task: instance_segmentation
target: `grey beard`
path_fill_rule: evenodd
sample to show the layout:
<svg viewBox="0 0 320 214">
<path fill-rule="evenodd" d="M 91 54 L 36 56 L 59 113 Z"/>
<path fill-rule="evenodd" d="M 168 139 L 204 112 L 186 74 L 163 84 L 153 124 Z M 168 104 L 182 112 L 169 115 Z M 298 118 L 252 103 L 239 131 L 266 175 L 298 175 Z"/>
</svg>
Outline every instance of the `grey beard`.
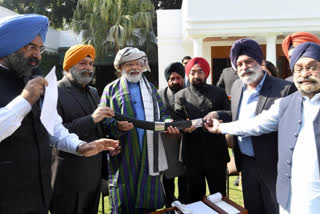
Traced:
<svg viewBox="0 0 320 214">
<path fill-rule="evenodd" d="M 90 83 L 93 79 L 93 73 L 95 72 L 88 70 L 78 70 L 72 67 L 70 73 L 71 71 L 72 81 L 73 81 L 78 84 L 81 85 L 86 85 Z M 91 74 L 91 76 L 83 76 L 83 72 L 84 73 L 86 72 Z"/>
<path fill-rule="evenodd" d="M 33 69 L 38 67 L 40 63 L 40 62 L 38 59 L 29 57 L 29 58 L 24 57 L 23 54 L 16 52 L 14 52 L 6 57 L 9 69 L 15 71 L 18 77 L 24 77 L 22 76 L 28 77 L 32 75 L 32 71 Z M 35 66 L 29 65 L 28 62 L 33 60 L 37 62 L 37 63 Z"/>
</svg>

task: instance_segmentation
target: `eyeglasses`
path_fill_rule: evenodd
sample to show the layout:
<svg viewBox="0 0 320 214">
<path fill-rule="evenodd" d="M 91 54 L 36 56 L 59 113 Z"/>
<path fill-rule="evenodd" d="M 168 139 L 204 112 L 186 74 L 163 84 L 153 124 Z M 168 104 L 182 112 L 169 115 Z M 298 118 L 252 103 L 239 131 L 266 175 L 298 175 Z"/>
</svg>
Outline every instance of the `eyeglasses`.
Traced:
<svg viewBox="0 0 320 214">
<path fill-rule="evenodd" d="M 311 64 L 313 65 L 304 66 L 300 66 L 298 65 L 294 66 L 294 73 L 297 74 L 301 74 L 303 70 L 307 72 L 314 73 L 319 72 L 320 70 L 320 66 L 317 64 Z"/>
<path fill-rule="evenodd" d="M 30 43 L 25 46 L 23 47 L 28 51 L 40 51 L 41 54 L 45 52 L 45 46 L 39 46 L 33 43 Z"/>
</svg>

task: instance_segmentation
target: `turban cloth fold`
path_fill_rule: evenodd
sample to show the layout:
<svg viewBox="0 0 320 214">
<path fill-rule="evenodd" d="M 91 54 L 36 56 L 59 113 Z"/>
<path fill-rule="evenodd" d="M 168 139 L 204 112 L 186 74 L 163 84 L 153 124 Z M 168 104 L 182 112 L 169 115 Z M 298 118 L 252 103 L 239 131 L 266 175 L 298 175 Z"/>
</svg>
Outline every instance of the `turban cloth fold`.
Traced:
<svg viewBox="0 0 320 214">
<path fill-rule="evenodd" d="M 304 32 L 298 32 L 290 34 L 283 40 L 282 45 L 282 49 L 284 53 L 288 60 L 289 60 L 288 52 L 291 46 L 295 47 L 300 44 L 306 42 L 313 42 L 319 44 L 320 44 L 320 39 L 314 35 L 310 33 Z"/>
<path fill-rule="evenodd" d="M 164 75 L 166 80 L 168 83 L 168 81 L 170 77 L 171 73 L 175 72 L 179 74 L 183 79 L 185 76 L 185 67 L 179 62 L 175 62 L 170 64 L 165 68 Z"/>
<path fill-rule="evenodd" d="M 91 45 L 75 45 L 71 47 L 66 51 L 64 58 L 63 68 L 65 72 L 66 71 L 69 70 L 72 66 L 76 64 L 86 57 L 89 56 L 93 61 L 95 58 L 95 48 Z"/>
<path fill-rule="evenodd" d="M 47 17 L 41 15 L 33 14 L 29 14 L 25 15 L 20 15 L 5 17 L 0 19 L 0 57 L 4 57 L 9 55 L 24 47 L 32 41 L 33 41 L 39 34 L 44 44 L 49 22 Z"/>
<path fill-rule="evenodd" d="M 234 42 L 231 48 L 230 53 L 230 58 L 232 66 L 235 70 L 237 70 L 237 66 L 236 64 L 238 57 L 242 55 L 246 55 L 250 57 L 260 64 L 261 66 L 263 59 L 263 55 L 262 50 L 260 46 L 255 40 L 244 38 L 243 38 Z"/>
<path fill-rule="evenodd" d="M 302 57 L 307 57 L 312 58 L 320 62 L 320 45 L 312 42 L 306 42 L 299 44 L 293 51 L 292 55 L 290 59 L 290 68 L 293 72 L 294 66 L 298 60 Z"/>
<path fill-rule="evenodd" d="M 150 66 L 149 68 L 148 60 L 145 53 L 136 48 L 131 47 L 127 47 L 118 51 L 114 61 L 114 66 L 116 69 L 116 70 L 120 71 L 120 68 L 121 64 L 131 61 L 141 59 L 141 63 L 143 71 L 150 71 Z"/>
<path fill-rule="evenodd" d="M 210 72 L 210 67 L 206 59 L 205 59 L 201 57 L 196 57 L 194 58 L 193 58 L 189 61 L 185 67 L 185 72 L 188 77 L 190 72 L 190 71 L 195 64 L 197 64 L 201 67 L 204 72 L 207 78 L 209 76 Z"/>
</svg>

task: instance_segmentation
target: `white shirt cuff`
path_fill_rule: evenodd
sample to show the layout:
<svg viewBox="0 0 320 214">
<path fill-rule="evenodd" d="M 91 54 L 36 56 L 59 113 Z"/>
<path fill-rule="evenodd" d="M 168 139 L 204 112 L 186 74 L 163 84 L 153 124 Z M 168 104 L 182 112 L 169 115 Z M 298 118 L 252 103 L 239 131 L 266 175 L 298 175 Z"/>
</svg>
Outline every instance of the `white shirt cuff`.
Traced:
<svg viewBox="0 0 320 214">
<path fill-rule="evenodd" d="M 7 109 L 10 110 L 14 110 L 15 113 L 17 117 L 21 118 L 21 120 L 31 111 L 32 107 L 30 103 L 25 99 L 21 96 L 19 95 L 6 106 Z"/>
</svg>

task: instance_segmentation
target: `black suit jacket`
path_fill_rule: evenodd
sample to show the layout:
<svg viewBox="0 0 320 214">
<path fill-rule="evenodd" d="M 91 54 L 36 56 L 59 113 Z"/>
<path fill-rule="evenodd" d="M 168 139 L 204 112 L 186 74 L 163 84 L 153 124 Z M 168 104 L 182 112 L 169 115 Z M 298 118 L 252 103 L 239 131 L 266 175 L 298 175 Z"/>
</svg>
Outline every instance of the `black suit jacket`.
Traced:
<svg viewBox="0 0 320 214">
<path fill-rule="evenodd" d="M 88 142 L 104 137 L 103 129 L 100 123 L 95 125 L 91 115 L 98 105 L 100 100 L 96 89 L 90 86 L 87 88 L 89 97 L 90 96 L 94 99 L 94 104 L 93 108 L 87 108 L 88 104 L 88 99 L 81 99 L 81 95 L 78 89 L 65 77 L 58 82 L 58 96 L 59 94 L 57 110 L 61 117 L 62 117 L 64 126 L 68 129 L 70 133 L 74 133 L 78 135 L 81 140 Z M 100 153 L 92 157 L 83 157 L 60 151 L 59 154 L 59 163 L 54 187 L 54 191 L 87 191 L 95 189 L 99 183 L 101 178 L 102 162 L 102 154 Z"/>
<path fill-rule="evenodd" d="M 253 147 L 258 168 L 257 170 L 261 173 L 262 177 L 267 185 L 271 185 L 272 189 L 275 189 L 275 184 L 277 175 L 278 145 L 277 132 L 271 132 L 273 133 L 266 134 L 259 136 L 252 136 Z M 287 81 L 267 75 L 262 86 L 257 104 L 255 113 L 256 115 L 260 114 L 263 110 L 269 109 L 276 99 L 287 96 L 297 90 L 296 89 L 292 82 Z M 239 78 L 233 85 L 231 92 L 231 113 L 233 121 L 237 120 L 240 103 L 242 98 L 243 86 L 244 86 L 241 80 Z M 241 155 L 236 135 L 234 138 L 234 152 L 236 165 L 238 170 L 241 171 Z M 220 115 L 225 119 L 224 115 L 220 111 L 219 116 L 220 118 Z"/>
<path fill-rule="evenodd" d="M 183 136 L 182 158 L 187 167 L 205 167 L 209 168 L 218 167 L 225 167 L 227 162 L 230 160 L 224 135 L 210 133 L 203 128 L 198 128 L 191 133 L 184 133 Z M 215 86 L 206 84 L 201 90 L 197 90 L 192 85 L 176 93 L 175 100 L 175 120 L 195 119 L 202 118 L 211 111 L 226 110 L 230 110 L 230 104 L 228 99 L 224 90 Z"/>
</svg>

